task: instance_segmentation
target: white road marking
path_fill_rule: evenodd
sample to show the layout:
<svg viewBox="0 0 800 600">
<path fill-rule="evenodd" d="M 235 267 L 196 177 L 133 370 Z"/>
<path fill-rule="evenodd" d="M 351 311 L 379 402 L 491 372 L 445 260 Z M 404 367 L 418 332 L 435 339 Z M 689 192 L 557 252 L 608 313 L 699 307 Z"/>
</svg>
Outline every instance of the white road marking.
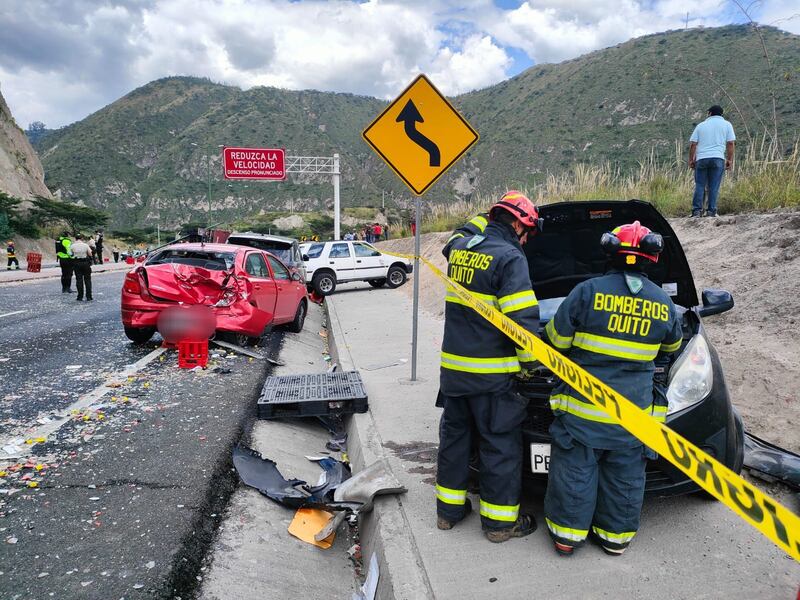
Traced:
<svg viewBox="0 0 800 600">
<path fill-rule="evenodd" d="M 109 377 L 96 388 L 80 397 L 73 403 L 61 411 L 49 422 L 35 429 L 23 428 L 24 436 L 19 433 L 13 434 L 6 439 L 0 441 L 0 448 L 9 445 L 13 446 L 15 442 L 22 438 L 26 439 L 47 438 L 58 430 L 71 419 L 73 411 L 90 407 L 113 389 L 110 385 L 117 383 L 125 383 L 130 375 L 135 374 L 166 351 L 163 346 L 154 350 L 136 362 L 127 366 L 121 371 Z M 13 455 L 0 453 L 0 460 L 18 458 L 28 455 L 36 444 L 28 445 L 26 444 L 21 454 Z M 35 419 L 39 419 L 38 415 Z"/>
<path fill-rule="evenodd" d="M 27 312 L 27 310 L 18 310 L 20 311 L 15 311 L 3 314 L 0 314 L 0 318 L 10 316 Z"/>
</svg>

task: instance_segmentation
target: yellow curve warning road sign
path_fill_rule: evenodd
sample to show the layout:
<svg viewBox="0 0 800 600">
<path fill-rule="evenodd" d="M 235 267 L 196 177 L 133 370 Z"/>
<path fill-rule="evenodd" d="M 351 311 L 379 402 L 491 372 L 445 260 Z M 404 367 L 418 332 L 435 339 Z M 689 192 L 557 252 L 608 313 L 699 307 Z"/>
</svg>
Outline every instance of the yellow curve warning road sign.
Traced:
<svg viewBox="0 0 800 600">
<path fill-rule="evenodd" d="M 792 512 L 695 445 L 644 411 L 596 377 L 522 327 L 492 306 L 475 296 L 465 288 L 451 279 L 425 258 L 418 257 L 458 295 L 460 299 L 524 349 L 533 354 L 536 359 L 588 400 L 605 411 L 628 431 L 683 472 L 697 484 L 795 559 L 800 562 L 800 518 Z M 408 259 L 414 256 L 391 253 Z"/>
<path fill-rule="evenodd" d="M 421 74 L 363 131 L 362 137 L 416 195 L 421 196 L 442 175 L 479 139 L 479 135 L 437 89 L 425 75 Z"/>
</svg>

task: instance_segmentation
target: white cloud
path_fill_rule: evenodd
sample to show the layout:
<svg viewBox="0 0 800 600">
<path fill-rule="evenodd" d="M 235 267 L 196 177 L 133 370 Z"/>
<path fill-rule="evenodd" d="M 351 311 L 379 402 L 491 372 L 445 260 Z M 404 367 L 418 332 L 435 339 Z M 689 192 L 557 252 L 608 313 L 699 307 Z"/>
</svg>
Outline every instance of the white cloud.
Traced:
<svg viewBox="0 0 800 600">
<path fill-rule="evenodd" d="M 247 88 L 257 85 L 349 92 L 387 98 L 395 96 L 420 72 L 427 73 L 445 94 L 457 94 L 496 83 L 511 75 L 512 53 L 520 49 L 534 62 L 556 62 L 649 33 L 683 27 L 687 10 L 691 25 L 717 25 L 731 20 L 731 3 L 718 0 L 539 0 L 524 2 L 517 9 L 499 9 L 492 0 L 371 0 L 367 2 L 310 0 L 104 0 L 27 0 L 15 7 L 0 2 L 0 85 L 20 125 L 40 119 L 52 128 L 80 119 L 144 83 L 170 75 L 197 75 Z M 758 19 L 765 22 L 789 18 L 796 9 L 794 0 L 769 0 L 758 8 Z M 793 31 L 800 29 L 800 18 L 778 24 Z"/>
</svg>

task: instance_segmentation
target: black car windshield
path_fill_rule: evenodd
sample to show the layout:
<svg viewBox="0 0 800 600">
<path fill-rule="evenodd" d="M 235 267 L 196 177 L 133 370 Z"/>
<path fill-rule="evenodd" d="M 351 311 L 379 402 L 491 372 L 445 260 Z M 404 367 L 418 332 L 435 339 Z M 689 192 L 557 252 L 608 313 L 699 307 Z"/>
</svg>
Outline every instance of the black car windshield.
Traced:
<svg viewBox="0 0 800 600">
<path fill-rule="evenodd" d="M 292 244 L 273 240 L 269 240 L 249 238 L 243 238 L 232 236 L 228 238 L 227 243 L 238 245 L 251 247 L 266 251 L 276 256 L 284 262 L 292 263 Z"/>
<path fill-rule="evenodd" d="M 229 270 L 234 266 L 235 258 L 235 252 L 219 252 L 173 248 L 161 250 L 147 261 L 147 265 L 174 263 L 200 267 L 212 270 Z"/>
</svg>

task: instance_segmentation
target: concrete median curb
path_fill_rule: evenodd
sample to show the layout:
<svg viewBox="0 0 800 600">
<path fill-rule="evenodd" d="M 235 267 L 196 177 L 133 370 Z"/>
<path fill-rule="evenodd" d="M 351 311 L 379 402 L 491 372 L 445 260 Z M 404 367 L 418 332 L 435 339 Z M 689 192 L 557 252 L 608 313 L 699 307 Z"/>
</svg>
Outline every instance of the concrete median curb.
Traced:
<svg viewBox="0 0 800 600">
<path fill-rule="evenodd" d="M 360 530 L 362 553 L 365 565 L 374 552 L 377 556 L 380 569 L 380 578 L 376 598 L 383 599 L 412 600 L 435 597 L 420 554 L 411 530 L 402 495 L 391 495 L 376 498 L 374 510 L 362 516 Z M 349 456 L 355 473 L 386 455 L 378 428 L 371 411 L 353 415 L 347 422 Z M 332 354 L 341 370 L 356 370 L 357 366 L 350 351 L 342 325 L 337 314 L 335 303 L 329 296 L 324 303 L 328 321 L 329 341 Z"/>
</svg>

